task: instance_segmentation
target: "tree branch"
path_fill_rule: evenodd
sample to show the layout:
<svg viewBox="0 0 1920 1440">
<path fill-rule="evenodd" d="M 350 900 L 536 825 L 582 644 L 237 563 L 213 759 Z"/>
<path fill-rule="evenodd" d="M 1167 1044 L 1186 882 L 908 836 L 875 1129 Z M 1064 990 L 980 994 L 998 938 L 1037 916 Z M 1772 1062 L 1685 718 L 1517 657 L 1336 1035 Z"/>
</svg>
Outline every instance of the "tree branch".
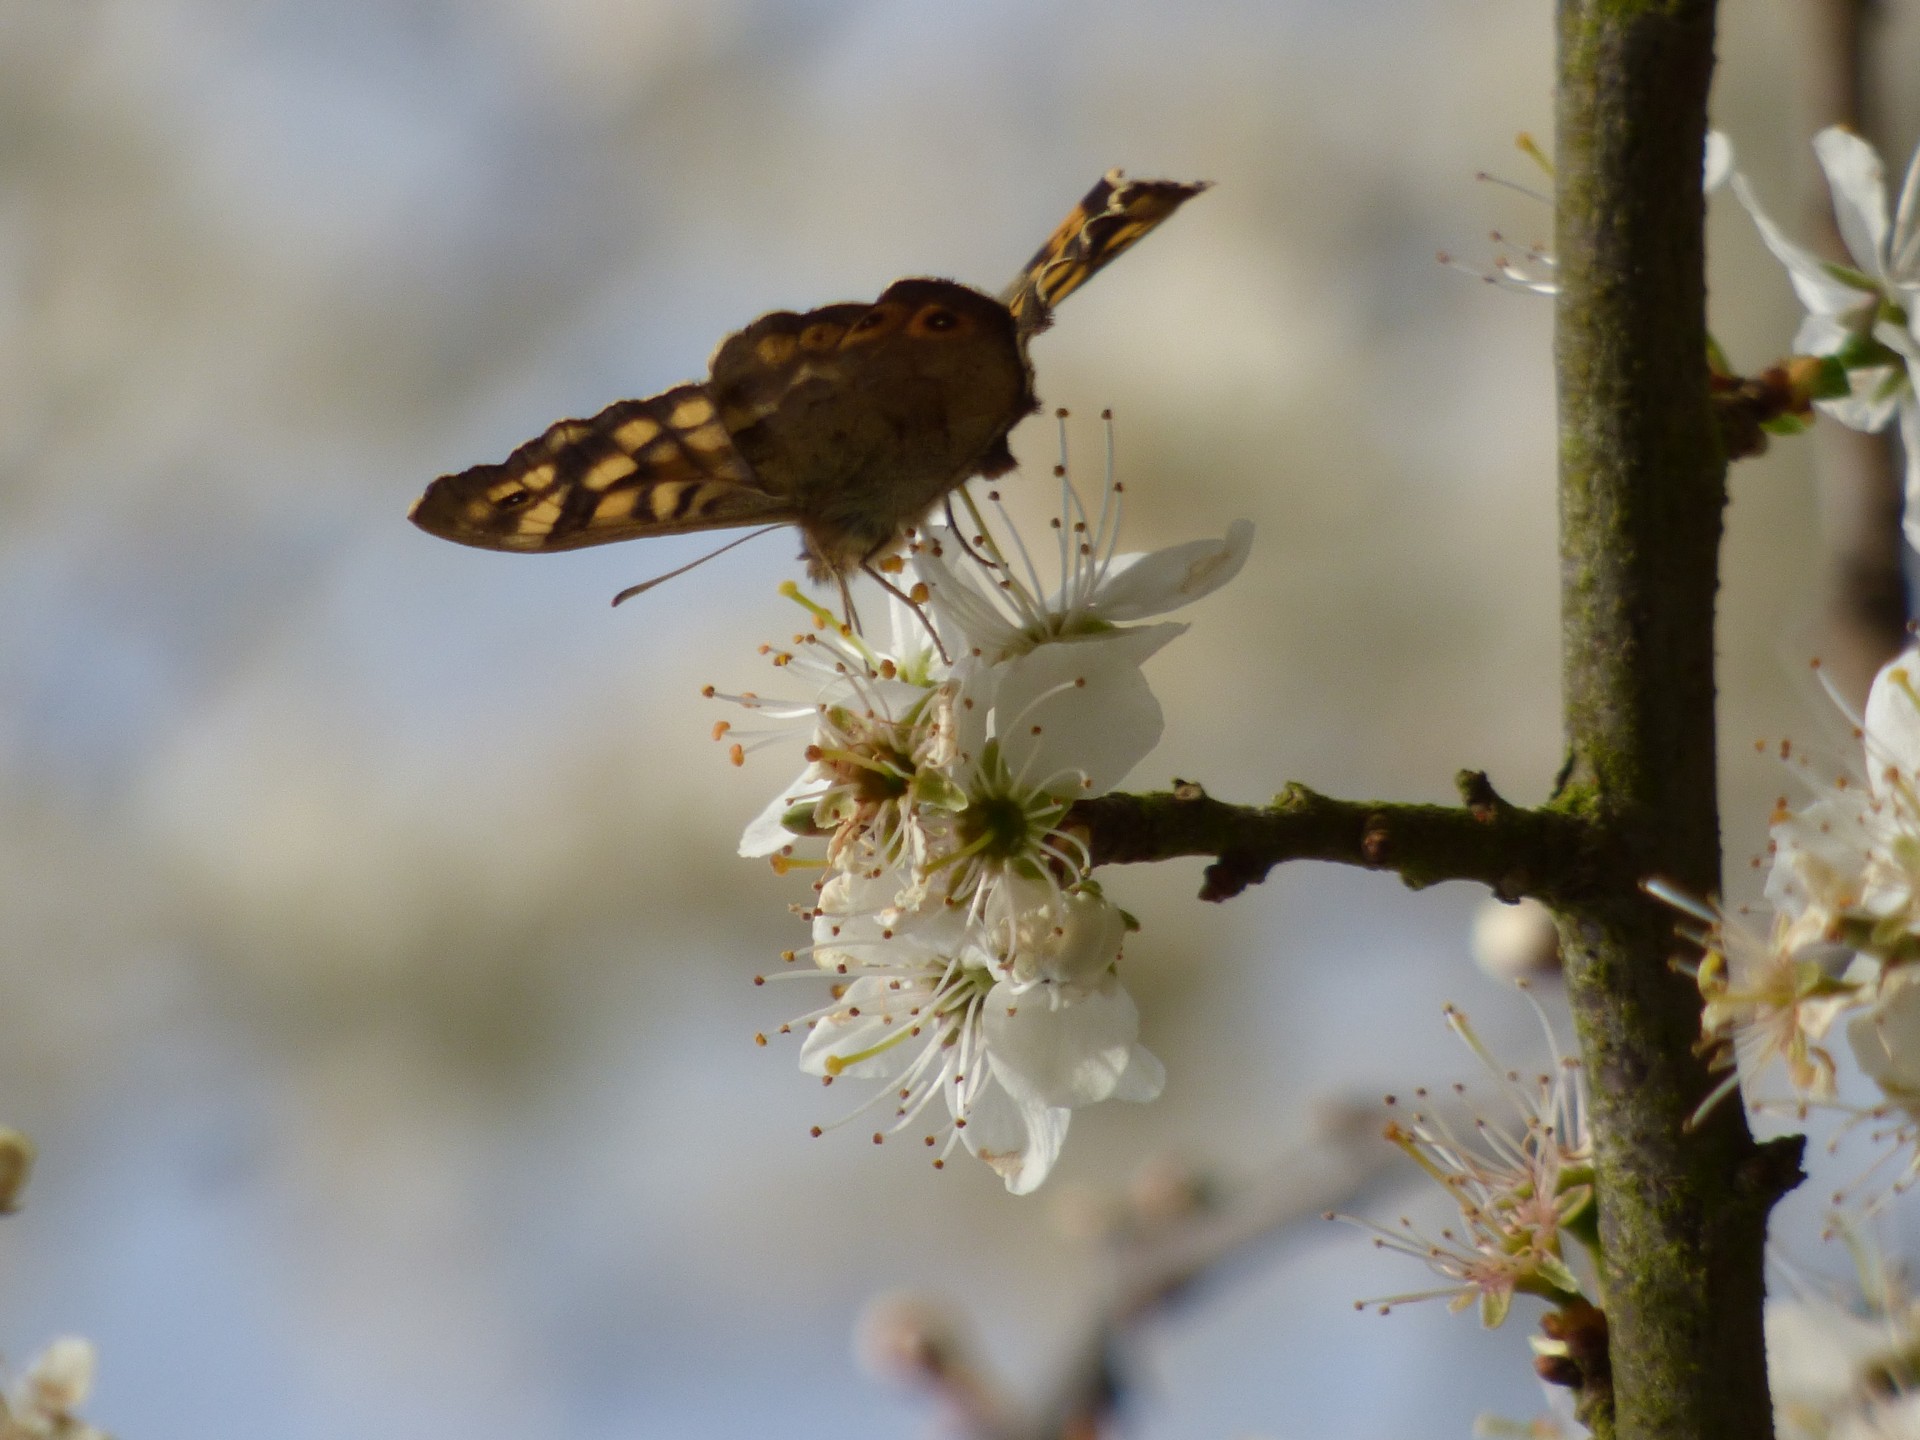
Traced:
<svg viewBox="0 0 1920 1440">
<path fill-rule="evenodd" d="M 1209 797 L 1198 785 L 1175 781 L 1175 790 L 1142 795 L 1114 794 L 1076 803 L 1067 824 L 1085 831 L 1095 864 L 1133 863 L 1196 855 L 1213 856 L 1199 897 L 1213 902 L 1231 898 L 1264 879 L 1275 864 L 1307 858 L 1396 873 L 1411 889 L 1451 880 L 1480 881 L 1505 900 L 1574 896 L 1592 887 L 1603 870 L 1591 848 L 1595 832 L 1582 818 L 1548 809 L 1519 809 L 1499 798 L 1482 772 L 1464 771 L 1457 778 L 1464 804 L 1452 806 L 1340 800 L 1293 783 L 1265 808 L 1230 804 Z"/>
<path fill-rule="evenodd" d="M 1611 1381 L 1586 1390 L 1584 1412 L 1602 1440 L 1762 1440 L 1772 1432 L 1761 1325 L 1762 1250 L 1767 1212 L 1794 1169 L 1779 1152 L 1754 1146 L 1739 1105 L 1723 1105 L 1695 1132 L 1687 1123 L 1711 1083 L 1694 1049 L 1700 998 L 1669 966 L 1673 919 L 1634 888 L 1631 876 L 1663 875 L 1703 896 L 1718 892 L 1720 864 L 1715 753 L 1714 616 L 1726 467 L 1708 389 L 1701 170 L 1714 38 L 1714 0 L 1560 0 L 1556 188 L 1564 696 L 1572 761 L 1565 800 L 1580 807 L 1629 865 L 1608 890 L 1558 907 L 1570 1002 L 1590 1078 Z"/>
</svg>

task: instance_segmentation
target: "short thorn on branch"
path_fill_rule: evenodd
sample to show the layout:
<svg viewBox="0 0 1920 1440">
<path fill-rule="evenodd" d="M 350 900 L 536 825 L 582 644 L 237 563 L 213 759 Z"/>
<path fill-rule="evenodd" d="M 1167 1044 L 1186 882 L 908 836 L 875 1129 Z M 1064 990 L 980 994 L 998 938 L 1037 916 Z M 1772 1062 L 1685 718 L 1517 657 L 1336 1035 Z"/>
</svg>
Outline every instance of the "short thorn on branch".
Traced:
<svg viewBox="0 0 1920 1440">
<path fill-rule="evenodd" d="M 1475 820 L 1484 823 L 1494 823 L 1505 813 L 1513 808 L 1497 794 L 1484 771 L 1463 770 L 1457 773 L 1455 783 L 1464 803 Z"/>
</svg>

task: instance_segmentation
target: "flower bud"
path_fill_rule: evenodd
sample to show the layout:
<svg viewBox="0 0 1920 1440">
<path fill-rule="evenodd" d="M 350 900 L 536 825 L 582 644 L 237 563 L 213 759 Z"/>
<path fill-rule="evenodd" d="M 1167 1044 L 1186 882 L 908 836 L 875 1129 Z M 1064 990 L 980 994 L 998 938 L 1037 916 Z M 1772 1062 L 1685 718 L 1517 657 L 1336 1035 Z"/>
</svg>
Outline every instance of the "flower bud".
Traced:
<svg viewBox="0 0 1920 1440">
<path fill-rule="evenodd" d="M 1558 936 L 1550 911 L 1539 902 L 1528 897 L 1512 905 L 1491 898 L 1483 902 L 1474 919 L 1471 940 L 1472 953 L 1479 968 L 1493 978 L 1510 981 L 1559 972 L 1561 965 Z"/>
</svg>

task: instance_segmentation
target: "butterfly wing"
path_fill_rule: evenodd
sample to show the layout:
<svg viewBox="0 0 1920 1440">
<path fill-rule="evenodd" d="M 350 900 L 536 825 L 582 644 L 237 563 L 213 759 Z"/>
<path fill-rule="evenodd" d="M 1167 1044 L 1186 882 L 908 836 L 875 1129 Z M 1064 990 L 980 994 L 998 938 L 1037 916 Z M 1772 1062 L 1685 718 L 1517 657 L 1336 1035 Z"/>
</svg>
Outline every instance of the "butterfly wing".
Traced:
<svg viewBox="0 0 1920 1440">
<path fill-rule="evenodd" d="M 1089 192 L 999 300 L 946 279 L 899 280 L 875 301 L 768 315 L 721 343 L 707 383 L 685 385 L 648 399 L 619 402 L 590 419 L 560 421 L 500 464 L 480 466 L 433 481 L 409 514 L 423 530 L 460 543 L 510 552 L 558 550 L 656 534 L 790 522 L 803 531 L 815 579 L 850 573 L 890 545 L 934 503 L 975 474 L 1002 474 L 1013 466 L 1006 434 L 1036 406 L 1025 347 L 1059 302 L 1207 185 L 1126 179 L 1116 169 Z"/>
<path fill-rule="evenodd" d="M 704 385 L 687 384 L 646 399 L 620 401 L 588 419 L 559 421 L 499 464 L 483 465 L 434 480 L 409 512 L 414 523 L 435 536 L 482 548 L 529 552 L 567 549 L 650 535 L 795 521 L 791 506 L 765 490 L 733 444 Z"/>
<path fill-rule="evenodd" d="M 1013 314 L 1023 341 L 1049 324 L 1052 310 L 1103 266 L 1137 242 L 1192 197 L 1209 188 L 1212 182 L 1130 181 L 1117 169 L 1109 171 L 1074 208 L 1001 297 Z"/>
</svg>

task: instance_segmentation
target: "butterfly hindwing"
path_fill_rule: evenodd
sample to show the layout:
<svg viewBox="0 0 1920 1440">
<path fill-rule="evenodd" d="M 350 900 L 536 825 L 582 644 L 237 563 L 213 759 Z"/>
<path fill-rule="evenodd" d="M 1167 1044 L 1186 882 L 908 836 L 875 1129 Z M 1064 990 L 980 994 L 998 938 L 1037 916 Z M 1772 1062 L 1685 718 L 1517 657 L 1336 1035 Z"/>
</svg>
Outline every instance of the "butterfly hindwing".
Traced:
<svg viewBox="0 0 1920 1440">
<path fill-rule="evenodd" d="M 1133 245 L 1188 200 L 1208 188 L 1211 182 L 1131 181 L 1118 169 L 1109 171 L 1076 206 L 1002 295 L 1024 337 L 1047 326 L 1054 308 L 1106 264 Z"/>
<path fill-rule="evenodd" d="M 687 384 L 646 399 L 620 401 L 588 419 L 559 421 L 499 464 L 479 466 L 435 480 L 416 504 L 411 518 L 430 533 L 471 545 L 517 551 L 559 550 L 644 536 L 794 520 L 790 508 L 760 487 L 754 473 L 735 448 L 705 385 Z"/>
</svg>

